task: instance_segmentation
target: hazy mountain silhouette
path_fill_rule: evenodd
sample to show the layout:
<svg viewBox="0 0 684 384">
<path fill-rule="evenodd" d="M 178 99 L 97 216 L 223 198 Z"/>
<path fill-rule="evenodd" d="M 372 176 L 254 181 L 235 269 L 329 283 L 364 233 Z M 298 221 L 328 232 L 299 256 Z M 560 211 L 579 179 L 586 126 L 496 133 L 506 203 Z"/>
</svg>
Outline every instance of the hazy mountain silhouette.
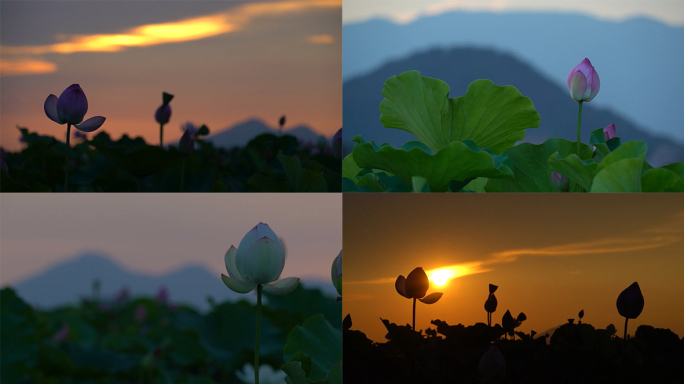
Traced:
<svg viewBox="0 0 684 384">
<path fill-rule="evenodd" d="M 212 142 L 217 147 L 222 147 L 228 149 L 237 146 L 243 147 L 251 140 L 257 136 L 265 133 L 269 133 L 279 135 L 279 129 L 270 127 L 260 119 L 253 118 L 240 123 L 213 134 L 207 137 L 206 141 Z M 314 143 L 320 139 L 327 140 L 324 136 L 317 133 L 310 127 L 305 125 L 301 125 L 296 127 L 284 129 L 282 133 L 294 136 L 304 141 L 310 141 Z"/>
<path fill-rule="evenodd" d="M 603 20 L 584 15 L 567 13 L 468 12 L 456 11 L 434 16 L 423 17 L 407 25 L 399 25 L 382 19 L 344 25 L 343 77 L 345 81 L 368 72 L 391 60 L 395 60 L 431 48 L 470 47 L 479 47 L 504 50 L 530 63 L 555 84 L 563 87 L 570 70 L 587 56 L 596 67 L 602 82 L 600 94 L 592 101 L 593 105 L 607 106 L 652 132 L 665 132 L 684 144 L 684 112 L 681 107 L 684 96 L 684 70 L 684 28 L 670 26 L 645 18 L 635 18 L 619 22 Z M 455 72 L 459 70 L 458 60 L 447 64 Z"/>
<path fill-rule="evenodd" d="M 159 276 L 147 275 L 127 270 L 106 256 L 94 253 L 88 253 L 52 266 L 46 270 L 13 285 L 17 293 L 31 305 L 47 308 L 76 303 L 82 297 L 91 297 L 92 290 L 91 285 L 94 278 L 101 281 L 101 298 L 110 299 L 123 287 L 129 287 L 131 297 L 142 295 L 154 297 L 161 286 L 168 288 L 170 302 L 189 304 L 202 311 L 210 309 L 206 299 L 209 295 L 217 302 L 228 300 L 252 299 L 253 294 L 243 295 L 238 294 L 225 287 L 217 273 L 212 272 L 200 265 L 190 265 Z M 318 288 L 331 297 L 336 297 L 335 289 L 330 282 L 322 279 L 304 278 L 304 286 L 308 288 Z"/>
<path fill-rule="evenodd" d="M 551 137 L 561 137 L 574 141 L 576 133 L 577 103 L 571 100 L 565 87 L 560 86 L 514 56 L 483 48 L 453 48 L 449 49 L 432 49 L 403 59 L 390 62 L 365 75 L 346 81 L 343 86 L 343 118 L 345 151 L 350 152 L 352 138 L 360 133 L 366 141 L 374 140 L 378 143 L 388 142 L 396 147 L 416 138 L 412 134 L 395 129 L 384 128 L 379 120 L 379 105 L 383 98 L 381 88 L 388 77 L 410 70 L 419 70 L 421 75 L 441 79 L 450 86 L 450 97 L 462 96 L 471 82 L 477 79 L 490 79 L 499 85 L 513 85 L 525 96 L 530 98 L 541 117 L 540 127 L 527 130 L 525 141 L 540 143 Z M 584 104 L 582 122 L 582 141 L 588 144 L 590 131 L 615 123 L 617 131 L 623 142 L 629 140 L 644 140 L 648 146 L 648 161 L 655 166 L 682 160 L 684 156 L 684 147 L 668 139 L 651 134 L 622 116 L 608 109 L 598 108 L 590 102 Z"/>
</svg>

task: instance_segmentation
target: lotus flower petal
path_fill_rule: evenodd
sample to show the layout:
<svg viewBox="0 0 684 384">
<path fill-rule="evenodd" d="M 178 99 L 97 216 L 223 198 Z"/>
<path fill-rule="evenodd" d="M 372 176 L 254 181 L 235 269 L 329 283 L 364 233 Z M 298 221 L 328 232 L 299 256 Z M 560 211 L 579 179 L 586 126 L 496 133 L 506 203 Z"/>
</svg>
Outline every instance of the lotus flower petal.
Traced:
<svg viewBox="0 0 684 384">
<path fill-rule="evenodd" d="M 587 82 L 585 77 L 583 73 L 578 71 L 571 76 L 570 81 L 568 85 L 571 97 L 576 101 L 583 101 L 585 92 L 587 88 Z"/>
<path fill-rule="evenodd" d="M 629 319 L 636 319 L 642 312 L 644 305 L 644 298 L 637 282 L 635 282 L 624 290 L 618 297 L 616 305 L 620 315 Z"/>
<path fill-rule="evenodd" d="M 276 281 L 279 277 L 284 267 L 285 258 L 281 243 L 268 237 L 264 237 L 253 243 L 241 256 L 239 247 L 236 256 L 236 264 L 240 273 L 246 281 L 252 282 L 256 284 L 266 284 Z"/>
<path fill-rule="evenodd" d="M 264 284 L 263 289 L 265 292 L 277 295 L 283 295 L 287 294 L 291 292 L 296 288 L 299 283 L 300 279 L 295 277 L 291 277 L 282 279 L 269 284 Z"/>
<path fill-rule="evenodd" d="M 66 122 L 60 120 L 57 110 L 57 105 L 58 99 L 56 95 L 50 94 L 45 101 L 44 106 L 44 111 L 48 118 L 59 124 L 65 124 Z"/>
<path fill-rule="evenodd" d="M 81 123 L 88 109 L 88 104 L 87 99 L 81 87 L 77 84 L 73 84 L 66 89 L 65 89 L 59 97 L 56 106 L 59 120 L 74 125 Z"/>
<path fill-rule="evenodd" d="M 605 142 L 613 138 L 617 137 L 615 124 L 611 122 L 611 124 L 603 129 Z"/>
<path fill-rule="evenodd" d="M 427 275 L 421 267 L 417 267 L 410 273 L 406 279 L 405 288 L 407 297 L 412 298 L 420 298 L 424 297 L 429 287 L 429 281 Z"/>
<path fill-rule="evenodd" d="M 103 124 L 106 118 L 101 116 L 96 116 L 88 119 L 80 124 L 73 125 L 74 127 L 83 132 L 92 132 L 100 128 Z"/>
<path fill-rule="evenodd" d="M 333 262 L 331 269 L 331 278 L 334 285 L 339 295 L 342 295 L 342 250 L 340 252 Z"/>
<path fill-rule="evenodd" d="M 395 288 L 399 294 L 407 298 L 411 297 L 407 296 L 405 287 L 406 283 L 406 278 L 402 275 L 400 275 L 395 282 Z"/>
<path fill-rule="evenodd" d="M 237 249 L 235 257 L 235 265 L 243 279 L 257 283 L 265 284 L 277 280 L 284 266 L 285 256 L 285 248 L 273 230 L 266 224 L 260 222 L 247 233 L 242 239 Z M 273 280 L 258 282 L 252 279 L 246 269 L 246 265 L 251 256 L 247 255 L 253 244 L 265 238 L 271 239 L 270 248 L 272 251 L 268 260 L 261 260 L 259 263 L 263 262 L 263 265 L 274 272 L 272 275 Z M 277 274 L 274 273 L 279 267 Z M 261 254 L 265 257 L 268 254 Z"/>
<path fill-rule="evenodd" d="M 435 303 L 442 297 L 443 293 L 439 292 L 435 292 L 423 298 L 418 299 L 425 304 L 431 304 Z"/>
<path fill-rule="evenodd" d="M 520 322 L 525 321 L 527 318 L 525 314 L 521 312 L 518 316 L 516 320 Z"/>
<path fill-rule="evenodd" d="M 237 250 L 232 244 L 229 250 L 225 253 L 224 260 L 226 269 L 230 277 L 235 278 L 241 280 L 245 280 L 240 274 L 235 264 L 235 257 Z"/>
<path fill-rule="evenodd" d="M 221 278 L 225 285 L 234 292 L 243 294 L 251 292 L 256 286 L 256 284 L 252 283 L 242 280 L 226 276 L 222 274 Z"/>
<path fill-rule="evenodd" d="M 596 72 L 589 59 L 586 58 L 576 66 L 569 74 L 567 80 L 567 86 L 572 98 L 576 101 L 591 101 L 598 93 L 600 89 L 600 80 L 597 72 Z"/>
</svg>

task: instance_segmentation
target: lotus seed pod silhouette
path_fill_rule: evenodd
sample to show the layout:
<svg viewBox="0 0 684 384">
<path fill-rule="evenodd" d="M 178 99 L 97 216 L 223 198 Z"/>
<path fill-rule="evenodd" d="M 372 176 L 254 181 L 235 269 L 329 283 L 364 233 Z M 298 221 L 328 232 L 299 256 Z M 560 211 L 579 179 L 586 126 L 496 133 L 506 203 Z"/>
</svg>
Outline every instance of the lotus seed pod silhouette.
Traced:
<svg viewBox="0 0 684 384">
<path fill-rule="evenodd" d="M 592 65 L 589 59 L 585 58 L 574 68 L 570 72 L 567 78 L 567 87 L 573 100 L 580 102 L 587 102 L 592 100 L 598 93 L 600 89 L 600 80 L 598 74 Z"/>
<path fill-rule="evenodd" d="M 331 269 L 331 278 L 334 285 L 337 291 L 338 295 L 342 296 L 342 249 L 333 262 Z"/>
<path fill-rule="evenodd" d="M 170 119 L 171 115 L 171 109 L 169 105 L 170 102 L 175 96 L 166 92 L 163 92 L 163 102 L 161 106 L 156 110 L 155 115 L 155 119 L 160 125 L 167 124 Z"/>
<path fill-rule="evenodd" d="M 495 293 L 498 288 L 498 286 L 493 284 L 489 284 L 489 293 L 490 295 Z"/>
<path fill-rule="evenodd" d="M 611 122 L 611 124 L 603 129 L 604 135 L 604 140 L 607 141 L 613 138 L 617 137 L 615 124 Z"/>
<path fill-rule="evenodd" d="M 584 312 L 585 311 L 581 310 L 578 315 L 579 319 L 579 323 L 581 324 L 581 321 L 584 316 Z"/>
<path fill-rule="evenodd" d="M 641 313 L 644 307 L 644 298 L 637 282 L 635 282 L 624 290 L 621 293 L 618 297 L 616 305 L 619 313 L 622 316 L 629 319 L 636 319 Z"/>
<path fill-rule="evenodd" d="M 479 371 L 485 382 L 489 382 L 495 379 L 502 378 L 505 376 L 506 364 L 505 360 L 499 350 L 495 346 L 491 346 L 489 350 L 481 357 L 479 364 Z"/>
<path fill-rule="evenodd" d="M 260 222 L 257 226 L 253 227 L 242 239 L 237 249 L 233 246 L 227 251 L 224 258 L 228 276 L 222 274 L 222 280 L 227 287 L 238 293 L 249 293 L 258 285 L 263 285 L 263 290 L 269 293 L 280 295 L 286 294 L 294 290 L 301 279 L 294 277 L 278 280 L 284 267 L 285 257 L 284 246 L 268 225 Z"/>
<path fill-rule="evenodd" d="M 48 118 L 59 124 L 69 124 L 84 132 L 92 132 L 98 129 L 104 123 L 105 118 L 101 116 L 92 117 L 84 122 L 83 119 L 88 110 L 88 102 L 84 92 L 78 84 L 73 84 L 62 92 L 59 98 L 51 93 L 44 102 L 44 111 Z"/>
</svg>

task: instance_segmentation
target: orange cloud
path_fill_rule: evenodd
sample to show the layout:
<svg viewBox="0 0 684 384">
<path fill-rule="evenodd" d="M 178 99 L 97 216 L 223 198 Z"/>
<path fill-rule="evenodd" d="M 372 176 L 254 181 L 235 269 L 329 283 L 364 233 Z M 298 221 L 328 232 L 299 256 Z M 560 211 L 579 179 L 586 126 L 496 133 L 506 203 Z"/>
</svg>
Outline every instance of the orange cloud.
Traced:
<svg viewBox="0 0 684 384">
<path fill-rule="evenodd" d="M 56 64 L 46 61 L 31 59 L 16 59 L 12 60 L 8 59 L 2 59 L 0 62 L 0 76 L 11 76 L 31 74 L 36 74 L 51 73 L 57 70 Z"/>
<path fill-rule="evenodd" d="M 333 36 L 325 34 L 321 34 L 323 35 L 314 35 L 307 37 L 307 41 L 314 44 L 330 44 L 334 42 Z"/>
<path fill-rule="evenodd" d="M 239 6 L 219 14 L 188 19 L 172 22 L 139 26 L 117 34 L 76 35 L 66 36 L 64 42 L 46 45 L 34 46 L 2 47 L 3 54 L 21 54 L 38 55 L 50 53 L 68 54 L 78 52 L 116 52 L 132 47 L 136 47 L 197 40 L 238 31 L 244 28 L 255 18 L 269 16 L 274 16 L 305 11 L 309 9 L 322 8 L 341 8 L 341 0 L 312 0 L 294 1 L 250 3 Z"/>
</svg>

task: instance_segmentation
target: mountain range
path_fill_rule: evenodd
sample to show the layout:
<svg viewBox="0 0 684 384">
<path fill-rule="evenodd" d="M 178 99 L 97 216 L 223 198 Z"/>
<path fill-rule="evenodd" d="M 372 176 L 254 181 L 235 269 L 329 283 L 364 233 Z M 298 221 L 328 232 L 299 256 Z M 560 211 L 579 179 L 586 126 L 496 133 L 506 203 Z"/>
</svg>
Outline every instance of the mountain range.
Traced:
<svg viewBox="0 0 684 384">
<path fill-rule="evenodd" d="M 13 285 L 17 293 L 30 304 L 42 308 L 53 308 L 58 306 L 75 304 L 83 297 L 92 297 L 92 282 L 98 278 L 101 284 L 100 293 L 101 297 L 106 300 L 112 299 L 122 288 L 128 288 L 130 297 L 143 296 L 155 296 L 161 287 L 167 287 L 170 302 L 188 304 L 202 311 L 210 309 L 206 297 L 211 297 L 217 302 L 246 299 L 252 301 L 256 299 L 253 293 L 245 295 L 237 294 L 226 287 L 220 279 L 219 275 L 200 265 L 189 265 L 161 275 L 155 276 L 127 270 L 106 255 L 95 253 L 86 253 L 69 260 L 58 263 L 35 275 L 27 278 Z M 302 285 L 308 288 L 317 288 L 330 297 L 337 297 L 335 289 L 330 281 L 318 278 L 302 278 Z"/>
<path fill-rule="evenodd" d="M 276 135 L 280 134 L 279 129 L 271 127 L 261 120 L 256 118 L 252 118 L 228 128 L 208 136 L 205 140 L 211 142 L 214 146 L 229 149 L 236 146 L 243 147 L 250 141 L 260 134 L 270 133 Z M 317 133 L 310 127 L 306 125 L 300 125 L 293 128 L 284 129 L 282 134 L 288 134 L 296 137 L 305 142 L 309 141 L 315 143 L 319 140 L 327 140 L 324 136 Z"/>
<path fill-rule="evenodd" d="M 401 59 L 432 48 L 476 47 L 496 50 L 508 53 L 531 65 L 535 70 L 555 84 L 564 88 L 568 73 L 585 57 L 589 58 L 599 74 L 602 88 L 590 105 L 606 107 L 648 132 L 658 134 L 684 145 L 684 109 L 680 107 L 684 101 L 684 27 L 669 26 L 647 18 L 635 18 L 622 21 L 610 21 L 584 15 L 567 13 L 521 12 L 473 12 L 455 11 L 420 18 L 410 24 L 402 25 L 378 19 L 343 25 L 343 79 L 347 81 L 375 70 L 387 62 Z M 441 63 L 444 68 L 454 72 L 460 71 L 460 62 L 456 61 Z"/>
<path fill-rule="evenodd" d="M 460 48 L 444 49 L 434 48 L 405 58 L 389 62 L 367 74 L 345 81 L 343 88 L 343 117 L 345 152 L 350 152 L 352 144 L 351 139 L 360 133 L 365 141 L 386 142 L 396 147 L 416 138 L 411 134 L 402 130 L 384 128 L 380 121 L 379 105 L 383 98 L 381 93 L 384 82 L 390 77 L 411 70 L 419 70 L 422 76 L 432 77 L 445 81 L 450 87 L 450 97 L 462 96 L 471 82 L 477 79 L 489 79 L 500 86 L 513 85 L 525 96 L 531 98 L 537 111 L 541 115 L 540 127 L 526 130 L 525 142 L 540 143 L 551 137 L 562 137 L 575 142 L 577 114 L 577 103 L 571 99 L 566 88 L 553 81 L 513 55 L 490 49 L 478 48 Z M 588 144 L 590 132 L 614 123 L 623 142 L 629 140 L 642 140 L 648 144 L 648 161 L 655 166 L 684 160 L 684 147 L 668 138 L 651 133 L 610 109 L 597 106 L 590 102 L 584 103 L 582 118 L 582 141 Z"/>
</svg>

